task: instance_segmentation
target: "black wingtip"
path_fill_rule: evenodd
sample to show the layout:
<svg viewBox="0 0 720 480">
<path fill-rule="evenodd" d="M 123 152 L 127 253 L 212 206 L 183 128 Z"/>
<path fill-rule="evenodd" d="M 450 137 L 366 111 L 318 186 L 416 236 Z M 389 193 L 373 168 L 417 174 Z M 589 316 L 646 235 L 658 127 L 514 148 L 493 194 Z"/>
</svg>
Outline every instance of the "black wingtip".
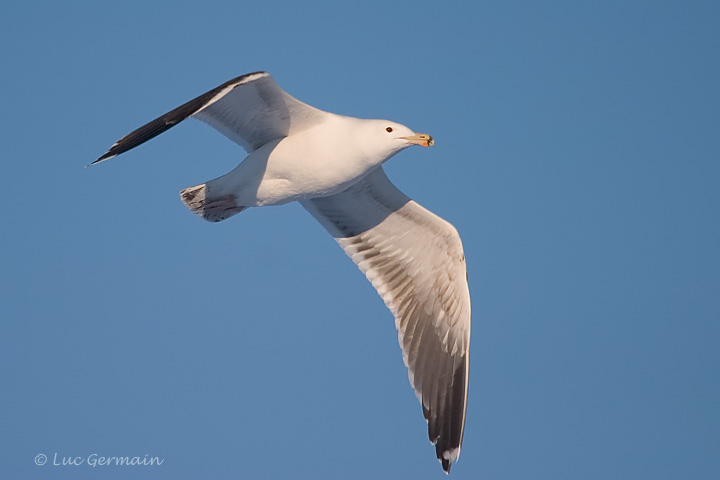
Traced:
<svg viewBox="0 0 720 480">
<path fill-rule="evenodd" d="M 110 151 L 108 151 L 100 157 L 86 166 L 86 167 L 91 166 L 116 156 L 115 154 L 111 154 Z"/>
<path fill-rule="evenodd" d="M 443 458 L 441 461 L 442 463 L 442 467 L 446 475 L 449 475 L 450 470 L 451 466 L 451 461 Z"/>
</svg>

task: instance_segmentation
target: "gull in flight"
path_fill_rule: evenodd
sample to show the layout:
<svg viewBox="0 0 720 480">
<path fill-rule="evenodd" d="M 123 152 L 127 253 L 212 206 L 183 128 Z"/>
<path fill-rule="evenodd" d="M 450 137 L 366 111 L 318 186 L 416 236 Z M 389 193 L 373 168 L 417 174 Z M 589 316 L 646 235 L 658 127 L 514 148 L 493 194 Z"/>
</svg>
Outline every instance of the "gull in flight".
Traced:
<svg viewBox="0 0 720 480">
<path fill-rule="evenodd" d="M 218 178 L 180 191 L 181 200 L 193 212 L 211 222 L 222 221 L 251 207 L 299 202 L 334 238 L 367 277 L 394 316 L 400 345 L 410 380 L 428 423 L 429 438 L 436 448 L 436 455 L 446 473 L 458 458 L 463 438 L 467 403 L 471 312 L 465 260 L 460 238 L 455 228 L 399 191 L 386 176 L 381 164 L 411 145 L 433 146 L 433 138 L 392 121 L 360 119 L 324 112 L 295 99 L 278 86 L 268 73 L 257 72 L 237 77 L 180 106 L 123 137 L 92 164 L 101 162 L 133 149 L 191 116 L 207 123 L 249 152 L 247 156 L 234 170 Z"/>
</svg>

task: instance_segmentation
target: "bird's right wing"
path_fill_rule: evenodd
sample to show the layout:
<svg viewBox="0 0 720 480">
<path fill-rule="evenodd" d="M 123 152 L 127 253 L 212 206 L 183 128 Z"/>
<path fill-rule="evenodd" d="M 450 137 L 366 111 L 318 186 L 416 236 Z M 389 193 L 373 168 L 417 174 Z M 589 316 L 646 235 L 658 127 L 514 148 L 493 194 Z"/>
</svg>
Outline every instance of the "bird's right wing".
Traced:
<svg viewBox="0 0 720 480">
<path fill-rule="evenodd" d="M 267 72 L 255 72 L 235 78 L 178 107 L 128 134 L 119 140 L 104 154 L 93 163 L 98 163 L 130 150 L 166 131 L 189 117 L 195 117 L 207 123 L 250 152 L 270 141 L 306 129 L 323 121 L 328 114 L 297 100 L 279 87 Z"/>
<path fill-rule="evenodd" d="M 302 205 L 325 227 L 368 278 L 394 315 L 404 361 L 409 370 L 409 379 L 423 408 L 428 424 L 430 441 L 436 445 L 436 453 L 446 473 L 459 454 L 463 436 L 467 401 L 469 346 L 471 324 L 470 315 L 470 301 L 464 255 L 459 235 L 452 225 L 419 205 L 400 192 L 379 167 L 363 179 L 339 194 L 302 201 Z"/>
</svg>

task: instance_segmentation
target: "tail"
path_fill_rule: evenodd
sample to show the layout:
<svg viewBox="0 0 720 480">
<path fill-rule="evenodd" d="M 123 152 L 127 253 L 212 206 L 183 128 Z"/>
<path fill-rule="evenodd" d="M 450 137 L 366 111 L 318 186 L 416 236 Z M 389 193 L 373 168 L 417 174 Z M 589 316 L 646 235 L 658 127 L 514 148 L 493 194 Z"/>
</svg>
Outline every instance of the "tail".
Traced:
<svg viewBox="0 0 720 480">
<path fill-rule="evenodd" d="M 183 202 L 191 211 L 209 221 L 214 222 L 218 222 L 226 219 L 246 209 L 248 207 L 236 205 L 236 195 L 229 194 L 214 198 L 206 198 L 206 184 L 199 185 L 187 188 L 181 191 L 180 195 Z"/>
</svg>

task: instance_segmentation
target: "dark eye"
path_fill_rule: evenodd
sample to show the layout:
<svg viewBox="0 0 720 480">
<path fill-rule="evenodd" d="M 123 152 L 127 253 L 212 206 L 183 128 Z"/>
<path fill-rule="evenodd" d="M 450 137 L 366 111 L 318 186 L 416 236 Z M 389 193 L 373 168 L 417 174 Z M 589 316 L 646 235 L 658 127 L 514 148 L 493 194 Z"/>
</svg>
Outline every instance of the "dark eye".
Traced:
<svg viewBox="0 0 720 480">
<path fill-rule="evenodd" d="M 393 131 L 393 128 L 388 126 L 386 129 L 387 132 L 390 133 Z"/>
</svg>

